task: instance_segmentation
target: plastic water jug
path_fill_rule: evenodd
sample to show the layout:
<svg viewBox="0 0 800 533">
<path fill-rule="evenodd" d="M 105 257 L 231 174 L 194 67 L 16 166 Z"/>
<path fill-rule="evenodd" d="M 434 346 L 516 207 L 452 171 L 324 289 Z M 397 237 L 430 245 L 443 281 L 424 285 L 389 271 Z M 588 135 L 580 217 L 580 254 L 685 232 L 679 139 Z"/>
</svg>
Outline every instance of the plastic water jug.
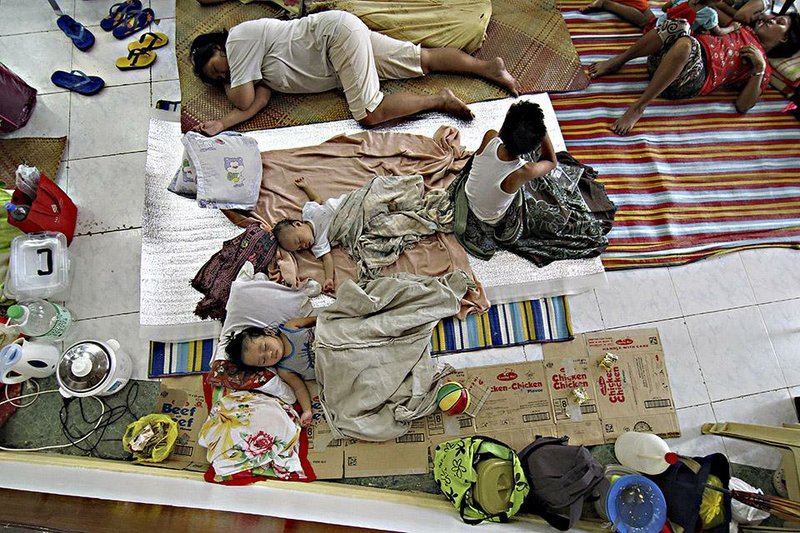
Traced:
<svg viewBox="0 0 800 533">
<path fill-rule="evenodd" d="M 656 475 L 665 471 L 671 464 L 675 464 L 678 460 L 678 455 L 670 451 L 666 442 L 655 434 L 631 431 L 621 435 L 615 442 L 615 454 L 620 464 L 649 475 Z"/>
</svg>

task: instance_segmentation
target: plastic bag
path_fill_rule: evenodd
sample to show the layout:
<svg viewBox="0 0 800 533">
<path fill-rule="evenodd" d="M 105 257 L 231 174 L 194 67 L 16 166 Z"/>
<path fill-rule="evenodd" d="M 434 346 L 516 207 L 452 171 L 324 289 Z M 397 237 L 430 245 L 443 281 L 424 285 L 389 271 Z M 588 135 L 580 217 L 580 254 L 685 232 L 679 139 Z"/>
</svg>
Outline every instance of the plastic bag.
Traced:
<svg viewBox="0 0 800 533">
<path fill-rule="evenodd" d="M 734 499 L 732 502 L 732 520 L 738 523 L 749 525 L 757 525 L 766 518 L 770 516 L 768 512 L 749 506 Z M 763 494 L 762 489 L 757 489 L 742 480 L 738 478 L 732 477 L 729 482 L 729 489 L 747 492 L 754 492 L 759 494 Z"/>
<path fill-rule="evenodd" d="M 171 452 L 177 439 L 178 431 L 177 423 L 165 414 L 151 414 L 144 416 L 127 426 L 126 431 L 122 438 L 122 442 L 125 449 L 133 454 L 137 462 L 160 462 L 166 459 Z M 150 436 L 143 439 L 141 437 L 149 432 Z"/>
</svg>

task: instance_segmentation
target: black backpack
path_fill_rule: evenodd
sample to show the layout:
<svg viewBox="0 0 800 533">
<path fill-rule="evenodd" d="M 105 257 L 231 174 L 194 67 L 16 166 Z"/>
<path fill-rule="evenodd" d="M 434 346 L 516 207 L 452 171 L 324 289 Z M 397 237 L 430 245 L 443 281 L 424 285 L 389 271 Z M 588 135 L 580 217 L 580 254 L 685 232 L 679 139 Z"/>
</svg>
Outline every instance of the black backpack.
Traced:
<svg viewBox="0 0 800 533">
<path fill-rule="evenodd" d="M 531 489 L 521 509 L 541 516 L 554 528 L 565 531 L 573 527 L 580 517 L 584 502 L 595 500 L 608 490 L 608 482 L 604 474 L 604 468 L 584 446 L 568 446 L 568 436 L 559 438 L 549 437 L 539 437 L 518 454 Z"/>
</svg>

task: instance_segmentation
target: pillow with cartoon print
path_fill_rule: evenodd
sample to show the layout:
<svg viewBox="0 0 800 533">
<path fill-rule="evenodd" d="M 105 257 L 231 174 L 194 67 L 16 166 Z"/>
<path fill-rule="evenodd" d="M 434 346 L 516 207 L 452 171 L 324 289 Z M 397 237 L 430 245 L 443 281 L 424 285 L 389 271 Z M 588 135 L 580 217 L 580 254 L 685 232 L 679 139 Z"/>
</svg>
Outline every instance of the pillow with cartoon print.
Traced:
<svg viewBox="0 0 800 533">
<path fill-rule="evenodd" d="M 181 165 L 176 172 L 172 180 L 167 189 L 174 193 L 187 198 L 195 199 L 197 195 L 196 174 L 195 170 L 192 165 L 185 150 L 181 159 Z"/>
<path fill-rule="evenodd" d="M 260 189 L 262 174 L 261 155 L 256 141 L 251 137 L 238 133 L 227 131 L 212 137 L 207 137 L 195 132 L 187 132 L 182 139 L 190 167 L 194 169 L 196 184 L 196 199 L 200 207 L 224 209 L 239 209 L 250 210 L 256 206 Z"/>
</svg>

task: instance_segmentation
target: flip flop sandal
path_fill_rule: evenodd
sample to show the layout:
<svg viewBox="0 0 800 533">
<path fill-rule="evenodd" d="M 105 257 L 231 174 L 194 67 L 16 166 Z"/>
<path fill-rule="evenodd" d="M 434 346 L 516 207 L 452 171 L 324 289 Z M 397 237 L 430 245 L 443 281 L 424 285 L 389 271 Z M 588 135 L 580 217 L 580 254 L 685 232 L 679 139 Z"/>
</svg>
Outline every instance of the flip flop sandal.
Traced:
<svg viewBox="0 0 800 533">
<path fill-rule="evenodd" d="M 129 14 L 138 11 L 142 9 L 142 4 L 140 0 L 126 0 L 119 3 L 113 4 L 109 10 L 109 14 L 101 20 L 100 25 L 103 30 L 107 31 L 111 31 L 117 26 L 123 22 Z"/>
<path fill-rule="evenodd" d="M 139 11 L 129 13 L 126 19 L 113 30 L 113 36 L 118 39 L 123 39 L 143 29 L 151 24 L 155 20 L 154 11 L 150 8 L 146 8 Z"/>
<path fill-rule="evenodd" d="M 105 83 L 100 77 L 87 75 L 81 71 L 74 70 L 68 73 L 64 71 L 55 71 L 51 76 L 51 81 L 56 85 L 87 96 L 95 94 L 103 88 Z"/>
<path fill-rule="evenodd" d="M 127 57 L 120 57 L 115 62 L 116 67 L 121 70 L 129 70 L 146 68 L 153 64 L 157 58 L 156 52 L 139 49 L 135 49 L 130 51 Z"/>
<path fill-rule="evenodd" d="M 168 37 L 166 34 L 159 32 L 149 32 L 142 34 L 138 40 L 128 43 L 128 50 L 131 51 L 137 49 L 141 49 L 146 51 L 163 47 L 169 42 Z"/>
<path fill-rule="evenodd" d="M 57 20 L 57 25 L 72 41 L 79 50 L 84 51 L 88 50 L 95 43 L 95 37 L 87 28 L 68 15 L 62 15 Z"/>
</svg>

